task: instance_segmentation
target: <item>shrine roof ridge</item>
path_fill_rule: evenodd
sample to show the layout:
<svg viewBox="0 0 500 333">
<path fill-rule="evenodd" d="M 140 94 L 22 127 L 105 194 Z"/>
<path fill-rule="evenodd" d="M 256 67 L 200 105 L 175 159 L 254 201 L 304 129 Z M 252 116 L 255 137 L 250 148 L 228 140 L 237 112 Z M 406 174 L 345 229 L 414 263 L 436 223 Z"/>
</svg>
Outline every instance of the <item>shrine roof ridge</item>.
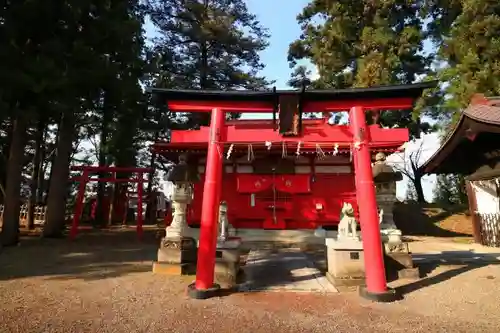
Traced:
<svg viewBox="0 0 500 333">
<path fill-rule="evenodd" d="M 189 90 L 181 89 L 147 88 L 148 93 L 160 95 L 168 100 L 229 101 L 255 101 L 256 99 L 263 101 L 275 102 L 277 95 L 301 95 L 303 100 L 319 101 L 336 100 L 361 99 L 374 99 L 387 98 L 408 97 L 417 98 L 421 96 L 423 90 L 436 87 L 437 81 L 419 82 L 418 83 L 401 85 L 389 85 L 365 88 L 332 89 L 316 90 L 264 90 L 260 91 L 246 90 L 235 90 L 231 91 L 215 90 Z"/>
</svg>

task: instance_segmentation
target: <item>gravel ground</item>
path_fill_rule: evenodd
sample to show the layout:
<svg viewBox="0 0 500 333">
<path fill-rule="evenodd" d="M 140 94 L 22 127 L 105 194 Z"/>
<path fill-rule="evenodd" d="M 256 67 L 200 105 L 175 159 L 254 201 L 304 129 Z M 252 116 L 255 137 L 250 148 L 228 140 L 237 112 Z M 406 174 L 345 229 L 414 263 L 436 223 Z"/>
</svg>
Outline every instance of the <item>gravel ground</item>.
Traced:
<svg viewBox="0 0 500 333">
<path fill-rule="evenodd" d="M 2 303 L 0 310 L 0 332 L 245 332 L 488 332 L 500 332 L 500 265 L 492 265 L 428 267 L 429 276 L 417 282 L 397 281 L 392 285 L 401 286 L 406 293 L 404 300 L 391 304 L 375 304 L 360 299 L 354 294 L 257 293 L 239 294 L 203 301 L 190 300 L 185 294 L 185 287 L 192 279 L 185 277 L 168 277 L 151 274 L 151 261 L 155 258 L 156 246 L 153 235 L 148 234 L 144 243 L 138 243 L 133 234 L 116 232 L 98 236 L 86 235 L 74 243 L 66 241 L 26 241 L 20 247 L 3 249 L 0 255 L 0 295 Z"/>
</svg>

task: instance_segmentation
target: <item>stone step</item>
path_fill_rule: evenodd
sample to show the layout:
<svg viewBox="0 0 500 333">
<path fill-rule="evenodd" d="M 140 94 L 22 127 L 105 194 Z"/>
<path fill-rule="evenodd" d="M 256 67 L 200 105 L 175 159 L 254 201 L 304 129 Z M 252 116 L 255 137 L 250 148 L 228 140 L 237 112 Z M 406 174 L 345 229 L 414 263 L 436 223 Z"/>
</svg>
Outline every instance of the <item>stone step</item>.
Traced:
<svg viewBox="0 0 500 333">
<path fill-rule="evenodd" d="M 330 284 L 326 278 L 314 265 L 307 255 L 303 253 L 300 249 L 280 249 L 278 250 L 251 250 L 248 255 L 246 263 L 243 268 L 245 272 L 246 282 L 242 288 L 247 291 L 257 291 L 261 290 L 272 291 L 281 290 L 298 291 L 321 292 L 336 292 L 336 289 Z"/>
</svg>

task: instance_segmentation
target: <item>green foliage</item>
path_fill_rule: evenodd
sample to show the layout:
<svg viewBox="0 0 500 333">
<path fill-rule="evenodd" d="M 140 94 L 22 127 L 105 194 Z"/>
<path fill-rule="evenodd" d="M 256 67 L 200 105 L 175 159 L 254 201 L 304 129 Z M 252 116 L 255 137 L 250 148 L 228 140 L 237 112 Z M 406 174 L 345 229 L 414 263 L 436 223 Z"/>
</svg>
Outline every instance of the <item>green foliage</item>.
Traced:
<svg viewBox="0 0 500 333">
<path fill-rule="evenodd" d="M 438 175 L 437 179 L 437 183 L 434 192 L 434 202 L 442 205 L 447 206 L 455 204 L 467 204 L 467 196 L 464 184 L 465 184 L 463 176 L 451 175 Z"/>
<path fill-rule="evenodd" d="M 175 86 L 181 88 L 194 88 L 232 90 L 242 88 L 254 90 L 261 89 L 270 83 L 257 74 L 264 66 L 260 61 L 259 52 L 264 50 L 268 46 L 267 42 L 268 34 L 254 15 L 248 12 L 247 6 L 243 0 L 206 0 L 202 1 L 154 0 L 148 0 L 148 10 L 152 21 L 162 36 L 155 41 L 155 51 L 158 55 L 159 68 L 162 72 L 157 84 L 161 86 Z"/>
<path fill-rule="evenodd" d="M 488 96 L 500 95 L 500 2 L 493 0 L 449 0 L 445 1 L 438 1 L 428 8 L 429 14 L 433 20 L 430 26 L 430 34 L 438 44 L 436 61 L 441 64 L 435 76 L 447 85 L 444 91 L 445 97 L 441 109 L 448 125 L 452 124 L 458 120 L 461 110 L 467 107 L 473 94 L 482 93 Z"/>
<path fill-rule="evenodd" d="M 302 30 L 302 36 L 290 45 L 288 58 L 293 67 L 297 60 L 308 59 L 318 68 L 320 78 L 311 84 L 317 88 L 336 88 L 365 87 L 394 84 L 406 84 L 414 82 L 418 76 L 427 73 L 430 59 L 422 53 L 425 36 L 423 32 L 423 21 L 419 15 L 422 5 L 420 1 L 402 1 L 398 0 L 378 1 L 359 0 L 353 1 L 330 1 L 314 0 L 309 3 L 297 17 Z M 396 124 L 402 127 L 409 127 L 415 136 L 432 129 L 429 125 L 419 121 L 420 109 L 397 112 L 383 112 L 381 116 L 382 125 L 391 127 Z"/>
<path fill-rule="evenodd" d="M 417 192 L 415 187 L 414 182 L 410 181 L 407 184 L 407 186 L 405 194 L 405 200 L 411 202 L 416 202 L 418 201 L 418 197 Z"/>
<path fill-rule="evenodd" d="M 152 58 L 155 71 L 150 85 L 165 88 L 205 89 L 235 90 L 240 89 L 260 90 L 266 88 L 271 83 L 259 75 L 259 71 L 264 68 L 258 53 L 267 47 L 268 32 L 248 9 L 244 0 L 206 0 L 202 1 L 148 0 L 147 5 L 150 17 L 161 36 L 155 40 L 152 50 Z M 189 115 L 186 127 L 195 127 L 200 124 L 207 124 L 209 120 L 208 115 Z M 236 114 L 232 118 L 240 116 Z"/>
</svg>

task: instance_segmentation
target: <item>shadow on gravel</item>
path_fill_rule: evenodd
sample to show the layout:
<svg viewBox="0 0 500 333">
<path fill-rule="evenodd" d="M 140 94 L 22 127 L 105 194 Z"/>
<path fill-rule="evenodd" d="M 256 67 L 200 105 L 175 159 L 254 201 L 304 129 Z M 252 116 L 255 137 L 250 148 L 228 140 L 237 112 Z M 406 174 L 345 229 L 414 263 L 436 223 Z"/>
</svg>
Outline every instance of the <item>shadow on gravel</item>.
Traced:
<svg viewBox="0 0 500 333">
<path fill-rule="evenodd" d="M 500 264 L 500 253 L 479 254 L 471 251 L 444 251 L 438 254 L 416 255 L 414 259 L 420 270 L 421 279 L 417 281 L 397 287 L 396 289 L 402 296 L 424 288 L 440 283 L 444 282 L 454 277 L 472 270 L 491 265 L 496 265 Z M 437 268 L 442 266 L 455 266 L 453 268 L 433 276 L 428 276 Z"/>
<path fill-rule="evenodd" d="M 3 248 L 0 254 L 0 280 L 7 280 L 26 277 L 45 276 L 55 279 L 79 279 L 90 280 L 111 278 L 133 273 L 151 271 L 151 263 L 155 260 L 159 241 L 155 238 L 155 230 L 146 230 L 142 241 L 138 241 L 136 233 L 132 230 L 107 231 L 102 230 L 82 233 L 74 242 L 67 239 L 43 239 L 30 237 L 22 239 L 20 246 Z"/>
<path fill-rule="evenodd" d="M 285 249 L 277 249 L 275 250 L 261 250 L 260 255 L 251 261 L 247 261 L 243 268 L 246 277 L 243 291 L 260 291 L 274 289 L 285 289 L 294 290 L 299 287 L 313 290 L 317 285 L 316 279 L 323 276 L 323 275 L 315 266 L 311 257 L 304 252 L 297 249 L 293 251 L 289 251 Z"/>
</svg>

